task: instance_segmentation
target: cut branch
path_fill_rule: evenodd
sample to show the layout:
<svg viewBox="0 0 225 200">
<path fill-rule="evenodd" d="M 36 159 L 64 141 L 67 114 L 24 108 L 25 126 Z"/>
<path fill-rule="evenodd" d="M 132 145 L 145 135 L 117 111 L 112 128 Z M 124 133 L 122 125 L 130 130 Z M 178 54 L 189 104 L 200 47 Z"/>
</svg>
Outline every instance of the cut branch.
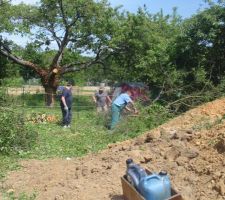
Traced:
<svg viewBox="0 0 225 200">
<path fill-rule="evenodd" d="M 164 80 L 162 88 L 158 95 L 152 102 L 152 104 L 153 104 L 160 99 L 160 98 L 164 91 L 163 91 L 165 86 L 165 82 Z"/>
<path fill-rule="evenodd" d="M 168 104 L 167 107 L 171 107 L 170 106 L 175 104 L 178 103 L 183 103 L 184 105 L 184 102 L 183 101 L 187 99 L 201 98 L 204 98 L 204 96 L 187 96 L 183 98 L 182 98 Z"/>
</svg>

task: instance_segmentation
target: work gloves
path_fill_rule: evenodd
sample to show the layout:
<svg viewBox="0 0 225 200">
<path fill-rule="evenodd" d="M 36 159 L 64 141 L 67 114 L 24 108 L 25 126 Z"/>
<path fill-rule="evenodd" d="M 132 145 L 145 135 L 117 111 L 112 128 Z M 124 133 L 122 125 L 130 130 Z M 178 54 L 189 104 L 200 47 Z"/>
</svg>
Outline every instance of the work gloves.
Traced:
<svg viewBox="0 0 225 200">
<path fill-rule="evenodd" d="M 64 106 L 64 110 L 67 111 L 68 111 L 68 107 L 66 106 Z"/>
</svg>

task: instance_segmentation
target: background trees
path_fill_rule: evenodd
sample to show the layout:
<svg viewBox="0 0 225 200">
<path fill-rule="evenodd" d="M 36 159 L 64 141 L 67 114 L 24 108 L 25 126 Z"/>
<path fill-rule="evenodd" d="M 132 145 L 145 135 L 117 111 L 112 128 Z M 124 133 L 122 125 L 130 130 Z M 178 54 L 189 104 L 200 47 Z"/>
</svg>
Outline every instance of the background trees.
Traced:
<svg viewBox="0 0 225 200">
<path fill-rule="evenodd" d="M 16 63 L 22 66 L 30 69 L 41 78 L 42 85 L 43 85 L 48 96 L 48 106 L 52 103 L 53 95 L 56 91 L 56 90 L 60 76 L 66 73 L 79 71 L 92 65 L 103 64 L 103 59 L 109 55 L 110 43 L 115 26 L 117 25 L 116 20 L 117 12 L 108 5 L 104 0 L 97 3 L 91 0 L 86 1 L 62 0 L 53 1 L 49 0 L 42 0 L 38 6 L 29 6 L 22 4 L 15 6 L 10 6 L 11 11 L 9 19 L 15 26 L 14 33 L 22 33 L 31 35 L 33 39 L 33 45 L 41 47 L 34 49 L 39 52 L 44 50 L 40 48 L 45 46 L 45 52 L 48 52 L 53 45 L 55 50 L 52 56 L 44 66 L 32 57 L 32 58 L 27 54 L 26 58 L 22 57 L 22 52 L 16 52 L 1 41 L 1 46 L 0 53 L 4 56 Z M 70 60 L 70 62 L 65 63 L 63 60 L 66 49 L 79 54 L 85 53 L 90 55 L 88 59 L 78 60 Z"/>
<path fill-rule="evenodd" d="M 224 30 L 225 25 L 224 16 L 225 12 L 223 4 L 211 4 L 210 7 L 203 11 L 186 20 L 182 24 L 182 30 L 179 35 L 178 35 L 174 44 L 174 51 L 170 58 L 170 59 L 175 65 L 177 70 L 182 76 L 182 83 L 179 90 L 182 95 L 206 96 L 208 101 L 213 96 L 214 98 L 218 95 L 225 91 L 219 91 L 218 88 L 224 88 L 224 69 L 225 65 L 224 60 L 225 51 L 224 44 Z M 193 104 L 193 101 L 189 101 L 189 104 Z"/>
<path fill-rule="evenodd" d="M 181 98 L 190 100 L 184 104 L 192 104 L 192 96 L 203 96 L 208 92 L 223 88 L 224 78 L 225 57 L 224 43 L 225 29 L 224 25 L 225 14 L 223 2 L 209 3 L 209 7 L 186 20 L 182 20 L 174 8 L 172 15 L 164 15 L 162 11 L 153 15 L 144 7 L 139 9 L 137 13 L 121 12 L 117 8 L 113 9 L 105 0 L 97 2 L 90 0 L 86 1 L 58 0 L 42 0 L 38 6 L 29 6 L 22 4 L 13 7 L 6 0 L 0 7 L 1 11 L 0 18 L 4 21 L 0 26 L 1 32 L 5 31 L 28 35 L 32 38 L 32 42 L 24 48 L 19 47 L 9 41 L 1 40 L 1 64 L 2 76 L 6 76 L 7 70 L 3 66 L 9 66 L 8 59 L 22 66 L 19 73 L 26 79 L 33 77 L 40 77 L 43 86 L 48 94 L 54 94 L 61 76 L 75 78 L 78 82 L 91 81 L 101 81 L 106 79 L 110 81 L 130 81 L 143 82 L 149 85 L 152 91 L 162 92 L 164 100 L 171 102 Z M 52 96 L 50 95 L 48 104 L 51 104 Z M 18 70 L 17 65 L 13 69 Z"/>
<path fill-rule="evenodd" d="M 117 76 L 116 77 L 121 80 L 139 81 L 147 83 L 151 88 L 160 87 L 170 87 L 175 80 L 174 73 L 176 70 L 170 59 L 170 55 L 173 48 L 176 37 L 179 32 L 180 20 L 179 16 L 176 15 L 176 11 L 175 9 L 173 15 L 168 15 L 164 16 L 162 11 L 152 16 L 146 9 L 139 9 L 137 14 L 128 13 L 124 18 L 118 31 L 115 35 L 114 42 L 116 47 L 113 56 L 113 61 L 116 67 L 112 68 Z"/>
<path fill-rule="evenodd" d="M 177 49 L 176 56 L 176 60 L 177 68 L 186 70 L 191 71 L 201 70 L 205 71 L 206 78 L 213 82 L 215 84 L 220 84 L 221 79 L 224 75 L 224 51 L 225 53 L 224 44 L 224 20 L 225 14 L 224 7 L 218 6 L 220 5 L 216 5 L 200 13 L 188 20 L 184 22 L 184 33 L 177 39 L 177 43 L 176 47 Z"/>
</svg>

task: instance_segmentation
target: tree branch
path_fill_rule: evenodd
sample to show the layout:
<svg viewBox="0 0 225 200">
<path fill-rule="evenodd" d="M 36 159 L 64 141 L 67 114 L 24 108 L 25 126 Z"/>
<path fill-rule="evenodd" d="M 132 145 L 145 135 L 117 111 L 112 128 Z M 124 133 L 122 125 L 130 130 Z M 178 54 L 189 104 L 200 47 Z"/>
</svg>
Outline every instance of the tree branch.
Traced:
<svg viewBox="0 0 225 200">
<path fill-rule="evenodd" d="M 96 54 L 95 59 L 94 57 L 91 61 L 85 62 L 76 62 L 65 65 L 62 67 L 61 74 L 64 74 L 70 72 L 74 72 L 78 71 L 91 67 L 91 66 L 96 64 L 100 64 L 104 66 L 105 66 L 105 63 L 102 61 L 108 58 L 111 54 L 107 54 L 103 49 L 99 48 L 97 53 Z"/>
<path fill-rule="evenodd" d="M 6 57 L 10 60 L 13 61 L 13 62 L 25 67 L 29 68 L 35 71 L 38 75 L 42 76 L 47 73 L 46 72 L 46 71 L 40 68 L 36 65 L 33 63 L 29 61 L 26 61 L 14 55 L 4 47 L 2 43 L 0 43 L 0 54 Z"/>
<path fill-rule="evenodd" d="M 54 69 L 55 67 L 59 66 L 62 59 L 62 54 L 65 48 L 68 43 L 69 29 L 70 28 L 66 28 L 66 30 L 62 41 L 59 47 L 59 49 L 52 61 L 50 70 Z"/>
<path fill-rule="evenodd" d="M 163 91 L 165 86 L 165 82 L 164 80 L 162 88 L 158 95 L 152 102 L 152 104 L 153 104 L 160 99 L 160 98 L 164 91 Z"/>
<path fill-rule="evenodd" d="M 68 23 L 67 22 L 64 11 L 63 4 L 62 0 L 60 0 L 58 1 L 60 8 L 60 9 L 62 16 L 63 22 L 66 28 L 67 26 L 68 28 Z"/>
<path fill-rule="evenodd" d="M 184 104 L 183 100 L 189 99 L 194 98 L 192 99 L 197 98 L 202 98 L 205 96 L 187 96 L 183 98 L 182 98 L 168 104 L 167 107 L 171 107 L 170 106 L 179 102 L 183 103 Z"/>
<path fill-rule="evenodd" d="M 59 48 L 60 48 L 61 42 L 62 42 L 60 38 L 56 35 L 56 31 L 54 29 L 54 24 L 50 24 L 50 26 L 48 30 L 49 30 L 49 31 L 52 35 L 52 36 L 55 40 Z"/>
<path fill-rule="evenodd" d="M 101 61 L 91 60 L 93 61 L 91 61 L 84 63 L 76 63 L 76 64 L 78 66 L 73 66 L 75 65 L 75 62 L 73 65 L 72 63 L 63 67 L 61 71 L 61 74 L 63 74 L 71 72 L 75 72 L 80 71 L 84 69 L 86 69 L 96 64 L 100 64 L 104 66 L 104 63 Z"/>
<path fill-rule="evenodd" d="M 62 59 L 62 55 L 65 48 L 70 40 L 71 34 L 71 29 L 76 23 L 79 19 L 79 18 L 84 17 L 80 15 L 78 8 L 80 7 L 84 7 L 86 6 L 85 4 L 78 7 L 76 7 L 76 15 L 72 18 L 70 24 L 66 18 L 64 10 L 63 5 L 63 4 L 62 0 L 58 0 L 59 5 L 62 17 L 63 22 L 65 26 L 65 33 L 63 37 L 62 41 L 58 42 L 57 43 L 59 47 L 59 49 L 57 53 L 53 59 L 52 63 L 51 64 L 50 71 L 60 65 L 60 63 Z M 52 32 L 51 32 L 53 35 L 53 37 L 56 37 L 56 32 L 55 34 L 54 27 Z"/>
<path fill-rule="evenodd" d="M 85 10 L 84 6 L 85 8 L 86 4 L 85 4 L 81 5 L 76 7 L 76 15 L 72 20 L 70 24 L 68 24 L 68 27 L 71 27 L 75 25 L 75 24 L 78 20 L 79 19 L 83 17 L 85 17 L 85 15 L 81 15 L 81 14 L 78 9 L 78 8 L 82 8 L 82 10 Z"/>
</svg>

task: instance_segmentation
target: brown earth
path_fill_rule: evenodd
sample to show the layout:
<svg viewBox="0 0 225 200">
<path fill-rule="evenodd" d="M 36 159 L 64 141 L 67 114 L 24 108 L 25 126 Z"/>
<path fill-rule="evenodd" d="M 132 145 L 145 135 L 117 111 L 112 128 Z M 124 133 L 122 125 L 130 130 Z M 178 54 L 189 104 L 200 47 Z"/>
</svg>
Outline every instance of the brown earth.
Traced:
<svg viewBox="0 0 225 200">
<path fill-rule="evenodd" d="M 107 149 L 97 154 L 91 154 L 81 158 L 41 160 L 27 160 L 22 162 L 22 170 L 10 172 L 2 187 L 7 190 L 17 193 L 24 192 L 28 194 L 36 191 L 37 195 L 37 199 L 42 200 L 103 200 L 109 199 L 114 200 L 122 200 L 122 190 L 120 181 L 120 177 L 125 173 L 125 159 L 132 158 L 138 163 L 154 172 L 158 172 L 162 169 L 166 170 L 169 174 L 174 188 L 179 191 L 186 200 L 220 200 L 225 199 L 225 122 L 224 118 L 225 112 L 225 99 L 221 99 L 208 103 L 192 110 L 147 133 L 136 139 L 116 144 L 109 145 Z"/>
</svg>

